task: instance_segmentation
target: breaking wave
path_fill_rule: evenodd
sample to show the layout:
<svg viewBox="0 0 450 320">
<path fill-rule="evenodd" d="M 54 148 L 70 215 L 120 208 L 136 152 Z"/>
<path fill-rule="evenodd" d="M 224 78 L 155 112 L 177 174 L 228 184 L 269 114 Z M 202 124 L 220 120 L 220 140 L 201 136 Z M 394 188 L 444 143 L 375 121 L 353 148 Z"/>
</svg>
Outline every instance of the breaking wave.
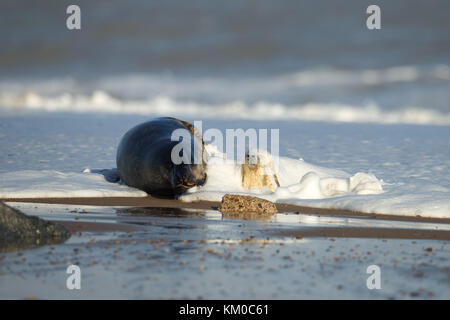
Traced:
<svg viewBox="0 0 450 320">
<path fill-rule="evenodd" d="M 369 123 L 396 124 L 400 123 L 409 124 L 421 124 L 450 125 L 450 113 L 445 113 L 435 110 L 427 110 L 422 108 L 410 107 L 397 110 L 383 110 L 375 104 L 370 104 L 363 106 L 354 106 L 336 103 L 310 103 L 289 106 L 277 103 L 260 102 L 249 104 L 242 101 L 236 101 L 217 105 L 178 101 L 166 96 L 160 96 L 147 100 L 124 100 L 115 98 L 103 91 L 95 91 L 91 95 L 71 94 L 67 93 L 51 97 L 44 96 L 31 92 L 24 94 L 0 94 L 0 107 L 5 109 L 26 110 L 42 110 L 50 112 L 103 113 L 186 116 L 192 117 L 200 115 L 205 118 L 244 119 L 261 120 L 292 120 Z"/>
<path fill-rule="evenodd" d="M 347 70 L 325 69 L 304 70 L 295 73 L 255 78 L 236 78 L 238 79 L 176 77 L 169 74 L 136 74 L 109 76 L 95 80 L 83 81 L 67 78 L 41 80 L 7 81 L 0 81 L 0 109 L 13 111 L 28 110 L 55 112 L 140 114 L 147 115 L 165 115 L 210 118 L 268 120 L 293 120 L 395 124 L 417 124 L 450 125 L 450 109 L 446 102 L 450 97 L 450 68 L 447 64 L 428 67 L 402 66 L 380 69 Z M 358 102 L 370 94 L 381 101 Z M 413 98 L 409 100 L 403 100 L 405 92 L 410 92 Z M 345 102 L 337 101 L 333 95 L 346 98 Z M 440 107 L 435 105 L 437 100 Z M 385 105 L 386 100 L 390 106 Z"/>
</svg>

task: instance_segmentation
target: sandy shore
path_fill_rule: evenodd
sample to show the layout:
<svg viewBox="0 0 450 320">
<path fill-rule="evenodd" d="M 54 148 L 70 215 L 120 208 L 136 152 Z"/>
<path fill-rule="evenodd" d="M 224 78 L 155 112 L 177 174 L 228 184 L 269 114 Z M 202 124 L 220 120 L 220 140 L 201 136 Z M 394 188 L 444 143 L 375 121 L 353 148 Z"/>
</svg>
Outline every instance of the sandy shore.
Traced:
<svg viewBox="0 0 450 320">
<path fill-rule="evenodd" d="M 7 199 L 9 204 L 30 215 L 60 223 L 73 234 L 65 243 L 29 248 L 16 248 L 0 253 L 0 298 L 20 298 L 32 296 L 38 299 L 142 298 L 157 299 L 255 299 L 298 298 L 363 299 L 448 298 L 450 224 L 439 219 L 375 215 L 339 210 L 327 210 L 277 204 L 280 213 L 268 219 L 245 219 L 223 215 L 216 210 L 219 203 L 206 201 L 190 203 L 170 199 L 144 198 L 70 198 L 48 199 Z M 72 291 L 65 288 L 66 270 L 69 264 L 76 264 L 83 270 L 82 290 Z M 368 275 L 366 270 L 369 265 L 381 266 L 382 274 L 382 290 L 367 290 L 366 283 Z"/>
</svg>

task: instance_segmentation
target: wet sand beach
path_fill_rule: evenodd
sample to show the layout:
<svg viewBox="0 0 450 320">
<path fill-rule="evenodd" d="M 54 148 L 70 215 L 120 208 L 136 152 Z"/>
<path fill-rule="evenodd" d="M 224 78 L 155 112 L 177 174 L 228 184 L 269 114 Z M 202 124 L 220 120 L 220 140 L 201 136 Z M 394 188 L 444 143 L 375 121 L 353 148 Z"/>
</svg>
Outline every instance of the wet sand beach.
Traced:
<svg viewBox="0 0 450 320">
<path fill-rule="evenodd" d="M 41 203 L 52 204 L 84 205 L 97 206 L 105 206 L 118 207 L 116 206 L 158 208 L 195 209 L 216 210 L 219 206 L 221 202 L 209 201 L 199 201 L 187 202 L 174 199 L 164 198 L 157 198 L 150 195 L 146 197 L 111 197 L 49 198 L 6 198 L 1 200 L 7 202 Z M 277 209 L 279 213 L 292 213 L 348 217 L 372 218 L 375 219 L 400 221 L 450 223 L 450 218 L 438 218 L 415 216 L 406 215 L 404 216 L 398 215 L 369 213 L 357 211 L 338 209 L 318 208 L 294 205 L 282 203 L 276 203 Z"/>
<path fill-rule="evenodd" d="M 363 215 L 347 212 L 319 211 L 301 212 L 302 208 L 279 205 L 279 213 L 268 219 L 249 219 L 226 217 L 216 210 L 218 202 L 185 203 L 181 201 L 148 197 L 140 198 L 16 199 L 8 204 L 29 214 L 60 223 L 72 232 L 72 237 L 64 243 L 31 248 L 0 254 L 0 298 L 38 298 L 88 299 L 97 298 L 167 299 L 314 299 L 410 299 L 449 298 L 450 271 L 448 267 L 450 228 L 448 221 L 397 217 L 393 220 L 383 216 Z M 82 290 L 68 290 L 65 285 L 67 267 L 72 264 L 80 266 L 83 275 Z M 369 290 L 365 284 L 369 275 L 366 269 L 372 265 L 380 266 L 382 273 L 382 290 Z"/>
</svg>

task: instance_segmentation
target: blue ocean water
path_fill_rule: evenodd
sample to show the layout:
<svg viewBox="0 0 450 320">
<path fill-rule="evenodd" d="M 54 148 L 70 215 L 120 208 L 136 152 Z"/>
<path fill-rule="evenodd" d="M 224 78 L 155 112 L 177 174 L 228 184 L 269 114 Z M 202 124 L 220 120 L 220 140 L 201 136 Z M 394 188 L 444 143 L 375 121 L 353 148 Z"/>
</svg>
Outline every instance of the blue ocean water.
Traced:
<svg viewBox="0 0 450 320">
<path fill-rule="evenodd" d="M 210 105 L 212 113 L 216 105 L 238 101 L 250 105 L 261 102 L 292 108 L 313 104 L 319 112 L 343 112 L 342 106 L 356 109 L 374 105 L 381 110 L 409 112 L 422 111 L 438 111 L 431 117 L 450 119 L 450 21 L 448 17 L 450 2 L 444 0 L 376 1 L 381 9 L 381 30 L 368 30 L 366 8 L 373 2 L 366 0 L 326 1 L 271 0 L 189 1 L 174 0 L 156 1 L 135 0 L 127 1 L 76 1 L 81 9 L 81 30 L 67 30 L 66 25 L 66 9 L 73 1 L 56 1 L 32 2 L 20 0 L 5 0 L 0 3 L 0 103 L 2 107 L 23 106 L 24 95 L 32 92 L 42 99 L 38 102 L 25 102 L 25 106 L 40 104 L 48 107 L 47 97 L 82 94 L 89 96 L 98 90 L 120 101 L 140 100 L 163 96 L 181 102 L 192 102 Z M 339 105 L 334 110 L 320 108 L 325 105 Z"/>
</svg>

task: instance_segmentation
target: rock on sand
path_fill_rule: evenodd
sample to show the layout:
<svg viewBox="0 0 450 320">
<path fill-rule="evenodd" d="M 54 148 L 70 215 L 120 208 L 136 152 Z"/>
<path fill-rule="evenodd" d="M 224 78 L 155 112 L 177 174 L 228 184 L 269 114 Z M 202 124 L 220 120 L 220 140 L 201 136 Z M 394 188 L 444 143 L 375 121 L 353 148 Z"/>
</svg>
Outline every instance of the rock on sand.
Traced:
<svg viewBox="0 0 450 320">
<path fill-rule="evenodd" d="M 261 215 L 265 216 L 275 214 L 278 212 L 275 204 L 267 200 L 255 197 L 238 195 L 227 194 L 223 196 L 221 206 L 217 209 L 221 212 L 225 214 L 240 215 Z"/>
<path fill-rule="evenodd" d="M 26 215 L 20 211 L 0 202 L 0 252 L 5 251 L 10 251 L 25 248 L 31 246 L 55 243 L 64 241 L 70 237 L 70 233 L 61 225 L 35 217 L 31 217 Z"/>
</svg>

